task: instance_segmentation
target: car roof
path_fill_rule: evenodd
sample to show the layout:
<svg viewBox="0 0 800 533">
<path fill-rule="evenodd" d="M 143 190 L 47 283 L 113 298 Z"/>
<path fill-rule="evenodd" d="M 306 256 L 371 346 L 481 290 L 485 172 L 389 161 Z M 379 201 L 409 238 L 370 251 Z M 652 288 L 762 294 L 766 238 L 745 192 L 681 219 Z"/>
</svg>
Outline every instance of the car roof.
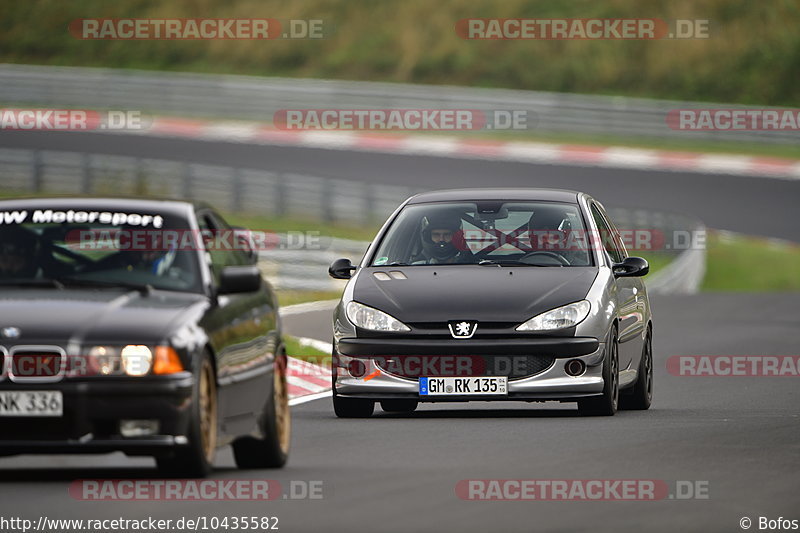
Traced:
<svg viewBox="0 0 800 533">
<path fill-rule="evenodd" d="M 408 204 L 416 204 L 432 202 L 457 201 L 494 200 L 515 201 L 547 201 L 571 203 L 577 203 L 580 192 L 568 190 L 537 188 L 466 188 L 460 189 L 440 190 L 422 193 L 414 196 L 408 200 Z"/>
<path fill-rule="evenodd" d="M 83 210 L 122 211 L 153 211 L 168 215 L 183 217 L 188 217 L 193 209 L 203 207 L 186 201 L 150 199 L 79 197 L 31 197 L 0 200 L 0 210 L 39 209 L 43 208 L 61 210 L 78 209 Z"/>
</svg>

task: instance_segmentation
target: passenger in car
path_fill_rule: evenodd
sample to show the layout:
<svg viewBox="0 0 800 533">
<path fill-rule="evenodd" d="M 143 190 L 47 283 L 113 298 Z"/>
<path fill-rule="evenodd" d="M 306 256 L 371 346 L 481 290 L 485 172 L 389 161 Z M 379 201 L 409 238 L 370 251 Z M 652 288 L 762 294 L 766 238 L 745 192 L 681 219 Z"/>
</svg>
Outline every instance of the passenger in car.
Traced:
<svg viewBox="0 0 800 533">
<path fill-rule="evenodd" d="M 23 229 L 11 226 L 0 229 L 0 278 L 10 279 L 23 278 L 33 278 L 37 273 L 38 269 L 35 258 L 38 247 L 38 243 L 34 234 Z"/>
</svg>

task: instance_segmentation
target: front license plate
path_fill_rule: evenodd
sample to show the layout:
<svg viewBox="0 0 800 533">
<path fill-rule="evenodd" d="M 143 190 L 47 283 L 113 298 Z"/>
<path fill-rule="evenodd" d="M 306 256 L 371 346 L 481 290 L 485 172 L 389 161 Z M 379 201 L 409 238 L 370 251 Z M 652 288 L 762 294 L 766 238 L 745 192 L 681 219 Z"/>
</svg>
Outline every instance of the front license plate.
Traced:
<svg viewBox="0 0 800 533">
<path fill-rule="evenodd" d="M 507 395 L 507 376 L 495 376 L 493 377 L 421 377 L 419 380 L 419 394 L 427 396 L 440 395 L 452 395 L 456 396 L 473 395 Z"/>
<path fill-rule="evenodd" d="M 61 391 L 0 391 L 0 417 L 59 417 L 63 415 L 63 399 Z"/>
</svg>

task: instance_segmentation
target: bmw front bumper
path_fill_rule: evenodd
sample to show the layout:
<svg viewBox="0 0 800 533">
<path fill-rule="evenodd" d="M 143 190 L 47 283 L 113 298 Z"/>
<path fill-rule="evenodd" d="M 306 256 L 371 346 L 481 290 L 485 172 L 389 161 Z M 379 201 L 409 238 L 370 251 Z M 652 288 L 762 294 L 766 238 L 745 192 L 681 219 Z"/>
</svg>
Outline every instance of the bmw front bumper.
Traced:
<svg viewBox="0 0 800 533">
<path fill-rule="evenodd" d="M 59 417 L 0 417 L 3 430 L 0 434 L 0 455 L 51 453 L 104 453 L 121 451 L 129 455 L 149 455 L 170 454 L 177 448 L 186 445 L 191 412 L 194 377 L 189 371 L 172 375 L 147 378 L 96 379 L 72 381 L 68 379 L 55 383 L 22 383 L 0 382 L 0 390 L 9 391 L 61 391 L 63 398 L 63 415 Z M 120 431 L 121 420 L 157 420 L 158 429 L 155 434 L 125 438 Z"/>
</svg>

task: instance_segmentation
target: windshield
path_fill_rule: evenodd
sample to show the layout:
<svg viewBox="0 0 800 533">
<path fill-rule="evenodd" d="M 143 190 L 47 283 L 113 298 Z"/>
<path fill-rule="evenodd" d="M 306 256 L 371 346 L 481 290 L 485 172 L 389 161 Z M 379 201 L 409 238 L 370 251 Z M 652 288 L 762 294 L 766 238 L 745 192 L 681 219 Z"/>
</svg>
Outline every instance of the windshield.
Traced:
<svg viewBox="0 0 800 533">
<path fill-rule="evenodd" d="M 57 287 L 74 285 L 104 287 L 148 287 L 177 291 L 202 292 L 197 252 L 181 247 L 175 239 L 164 239 L 165 236 L 187 233 L 189 223 L 176 217 L 157 213 L 121 213 L 114 211 L 71 209 L 67 211 L 44 208 L 38 209 L 0 211 L 0 285 L 50 285 Z"/>
<path fill-rule="evenodd" d="M 588 266 L 593 264 L 584 224 L 579 208 L 574 204 L 547 202 L 517 202 L 489 201 L 485 202 L 436 203 L 407 206 L 392 223 L 371 261 L 370 266 L 398 265 L 463 264 L 557 267 Z"/>
</svg>

